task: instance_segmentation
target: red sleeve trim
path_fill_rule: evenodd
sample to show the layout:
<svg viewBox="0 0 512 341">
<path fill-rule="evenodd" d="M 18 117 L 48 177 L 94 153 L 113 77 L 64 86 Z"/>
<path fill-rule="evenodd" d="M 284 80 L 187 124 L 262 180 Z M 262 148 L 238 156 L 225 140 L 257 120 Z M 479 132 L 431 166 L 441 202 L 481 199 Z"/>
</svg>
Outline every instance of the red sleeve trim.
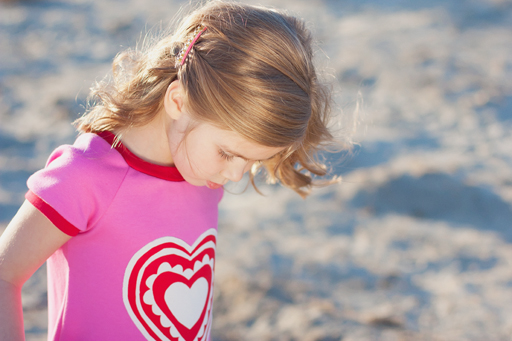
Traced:
<svg viewBox="0 0 512 341">
<path fill-rule="evenodd" d="M 59 229 L 66 234 L 70 236 L 75 236 L 81 231 L 73 225 L 64 218 L 52 207 L 35 194 L 30 190 L 26 193 L 25 197 L 28 201 L 42 213 Z"/>
</svg>

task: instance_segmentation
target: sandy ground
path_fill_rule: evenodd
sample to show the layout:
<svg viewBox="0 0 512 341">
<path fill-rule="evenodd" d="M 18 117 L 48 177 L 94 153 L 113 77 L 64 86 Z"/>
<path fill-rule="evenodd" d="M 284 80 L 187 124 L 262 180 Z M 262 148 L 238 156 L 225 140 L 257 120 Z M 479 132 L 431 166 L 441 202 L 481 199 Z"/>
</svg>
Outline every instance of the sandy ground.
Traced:
<svg viewBox="0 0 512 341">
<path fill-rule="evenodd" d="M 222 202 L 216 282 L 213 339 L 220 340 L 512 340 L 512 19 L 512 2 L 508 0 L 385 1 L 369 0 L 263 0 L 259 3 L 287 9 L 308 21 L 319 41 L 318 59 L 336 84 L 340 134 L 358 141 L 352 156 L 341 163 L 342 154 L 331 157 L 334 169 L 343 175 L 344 183 L 318 190 L 305 201 L 290 191 L 279 187 L 263 187 L 265 198 L 250 190 L 241 195 L 226 194 Z M 90 84 L 108 71 L 111 59 L 122 47 L 133 46 L 144 29 L 173 17 L 182 1 L 140 1 L 31 1 L 0 2 L 0 228 L 5 227 L 22 201 L 27 177 L 42 166 L 51 150 L 59 144 L 72 142 L 75 134 L 69 123 L 82 111 Z M 26 285 L 23 294 L 28 341 L 46 339 L 46 273 L 42 267 Z"/>
</svg>

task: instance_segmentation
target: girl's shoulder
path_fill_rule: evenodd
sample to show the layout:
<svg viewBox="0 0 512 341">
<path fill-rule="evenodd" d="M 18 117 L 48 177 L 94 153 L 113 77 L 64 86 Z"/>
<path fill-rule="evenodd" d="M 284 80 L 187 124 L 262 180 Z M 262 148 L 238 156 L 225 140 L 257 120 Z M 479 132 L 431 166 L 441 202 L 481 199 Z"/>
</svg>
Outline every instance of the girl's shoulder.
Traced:
<svg viewBox="0 0 512 341">
<path fill-rule="evenodd" d="M 28 191 L 26 197 L 32 204 L 48 217 L 57 217 L 53 224 L 68 234 L 73 235 L 90 227 L 90 222 L 98 220 L 115 196 L 128 171 L 128 167 L 119 153 L 106 141 L 98 135 L 89 133 L 80 135 L 73 145 L 63 145 L 54 150 L 47 162 L 45 167 L 34 174 L 27 181 Z"/>
<path fill-rule="evenodd" d="M 100 186 L 106 182 L 116 182 L 123 177 L 129 168 L 120 153 L 106 140 L 97 134 L 87 133 L 78 136 L 73 145 L 62 145 L 55 149 L 50 155 L 44 168 L 34 175 L 40 175 L 31 178 L 51 179 L 51 182 L 65 183 L 69 183 L 70 185 L 79 184 L 90 186 L 96 184 Z"/>
<path fill-rule="evenodd" d="M 83 192 L 99 193 L 107 191 L 107 188 L 114 188 L 118 187 L 127 172 L 129 168 L 120 153 L 106 140 L 99 135 L 91 133 L 86 133 L 78 136 L 73 145 L 62 145 L 53 151 L 48 159 L 44 168 L 37 172 L 28 179 L 28 187 L 32 190 L 55 190 L 55 193 L 62 192 L 70 192 L 74 193 Z"/>
<path fill-rule="evenodd" d="M 46 168 L 57 160 L 64 165 L 70 166 L 75 165 L 79 166 L 80 168 L 85 166 L 94 167 L 101 167 L 107 164 L 110 167 L 117 163 L 118 165 L 122 167 L 124 163 L 122 161 L 123 159 L 119 153 L 115 151 L 109 142 L 99 135 L 92 133 L 85 133 L 78 136 L 73 145 L 62 145 L 53 151 L 46 164 Z"/>
</svg>

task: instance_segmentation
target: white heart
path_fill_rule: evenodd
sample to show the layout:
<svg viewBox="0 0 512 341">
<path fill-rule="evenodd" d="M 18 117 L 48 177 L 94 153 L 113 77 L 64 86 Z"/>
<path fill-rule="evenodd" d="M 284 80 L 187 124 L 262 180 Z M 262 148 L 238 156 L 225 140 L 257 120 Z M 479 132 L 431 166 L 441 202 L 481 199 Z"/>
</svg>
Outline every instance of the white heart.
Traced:
<svg viewBox="0 0 512 341">
<path fill-rule="evenodd" d="M 202 312 L 205 305 L 208 292 L 208 281 L 201 276 L 190 288 L 181 282 L 176 282 L 169 286 L 165 292 L 164 297 L 166 303 L 169 309 L 178 321 L 188 329 L 191 329 L 197 322 Z"/>
</svg>

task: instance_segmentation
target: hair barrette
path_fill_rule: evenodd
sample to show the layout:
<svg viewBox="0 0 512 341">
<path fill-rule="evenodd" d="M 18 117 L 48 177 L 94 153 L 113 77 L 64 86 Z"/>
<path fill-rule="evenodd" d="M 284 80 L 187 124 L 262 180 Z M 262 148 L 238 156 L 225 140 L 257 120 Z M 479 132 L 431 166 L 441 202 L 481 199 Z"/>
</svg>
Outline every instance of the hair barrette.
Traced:
<svg viewBox="0 0 512 341">
<path fill-rule="evenodd" d="M 195 43 L 197 41 L 204 31 L 206 31 L 207 27 L 202 25 L 200 25 L 194 30 L 193 37 L 194 38 L 189 38 L 181 51 L 178 56 L 177 62 L 180 66 L 184 64 L 190 51 Z"/>
</svg>

